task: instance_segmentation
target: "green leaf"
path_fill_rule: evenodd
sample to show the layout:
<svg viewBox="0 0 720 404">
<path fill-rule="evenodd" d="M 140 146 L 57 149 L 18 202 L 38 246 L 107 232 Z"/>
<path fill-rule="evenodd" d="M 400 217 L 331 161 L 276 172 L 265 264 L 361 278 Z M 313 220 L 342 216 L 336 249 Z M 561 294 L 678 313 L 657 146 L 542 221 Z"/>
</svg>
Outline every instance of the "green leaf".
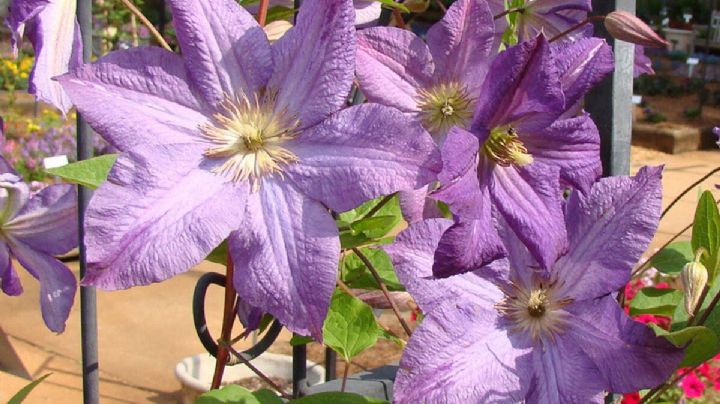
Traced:
<svg viewBox="0 0 720 404">
<path fill-rule="evenodd" d="M 669 332 L 651 323 L 651 328 L 655 331 L 656 335 L 665 337 L 668 341 L 678 347 L 685 347 L 685 356 L 679 367 L 691 367 L 700 364 L 713 357 L 719 352 L 718 339 L 715 333 L 707 327 L 699 326 L 688 327 L 678 331 L 673 332 Z"/>
<path fill-rule="evenodd" d="M 660 272 L 671 275 L 679 274 L 682 270 L 685 264 L 692 261 L 694 257 L 693 249 L 690 241 L 681 241 L 670 244 L 662 250 L 658 252 L 652 260 L 650 264 Z"/>
<path fill-rule="evenodd" d="M 386 235 L 400 223 L 401 218 L 397 216 L 387 215 L 377 216 L 377 215 L 365 219 L 361 219 L 350 224 L 350 228 L 353 234 L 361 234 L 370 239 L 380 238 Z"/>
<path fill-rule="evenodd" d="M 703 247 L 707 251 L 708 255 L 703 255 L 701 261 L 708 270 L 710 283 L 713 281 L 718 268 L 718 250 L 720 247 L 720 214 L 713 195 L 710 191 L 705 191 L 701 196 L 696 210 L 692 233 L 692 248 L 694 252 Z"/>
<path fill-rule="evenodd" d="M 378 204 L 386 197 L 382 197 L 379 197 L 364 203 L 358 207 L 349 211 L 340 213 L 339 215 L 339 219 L 347 223 L 351 223 L 362 218 L 374 208 Z M 396 195 L 375 213 L 376 216 L 396 216 L 402 219 L 402 213 L 399 204 L 398 197 Z"/>
<path fill-rule="evenodd" d="M 284 402 L 273 392 L 266 389 L 262 389 L 255 392 L 252 392 L 238 385 L 231 384 L 219 389 L 209 391 L 201 395 L 196 399 L 195 404 L 272 404 L 281 404 Z"/>
<path fill-rule="evenodd" d="M 380 287 L 361 259 L 354 253 L 350 253 L 345 256 L 341 262 L 340 272 L 341 280 L 347 284 L 350 288 L 365 289 L 379 289 Z M 376 249 L 360 248 L 361 253 L 367 258 L 377 271 L 380 277 L 390 291 L 404 291 L 405 289 L 398 279 L 390 258 L 384 251 Z"/>
<path fill-rule="evenodd" d="M 36 387 L 48 377 L 53 373 L 49 373 L 31 382 L 18 391 L 15 395 L 10 398 L 7 403 L 10 404 L 19 404 L 23 402 L 34 388 Z"/>
<path fill-rule="evenodd" d="M 378 326 L 378 338 L 381 338 L 386 339 L 396 344 L 399 348 L 404 348 L 406 344 L 403 340 L 395 336 L 384 329 L 383 328 Z"/>
<path fill-rule="evenodd" d="M 266 19 L 266 23 L 268 24 L 275 21 L 282 20 L 288 20 L 293 17 L 295 13 L 295 9 L 282 6 L 275 6 L 268 9 Z"/>
<path fill-rule="evenodd" d="M 108 154 L 89 159 L 83 160 L 60 167 L 53 168 L 45 170 L 48 173 L 60 177 L 69 182 L 85 186 L 92 189 L 95 189 L 105 182 L 109 172 L 117 158 L 117 154 Z"/>
<path fill-rule="evenodd" d="M 323 392 L 321 393 L 314 394 L 290 401 L 291 404 L 384 404 L 389 402 L 385 400 L 371 398 L 362 396 L 354 393 L 334 392 Z"/>
<path fill-rule="evenodd" d="M 224 240 L 221 244 L 216 247 L 206 258 L 206 260 L 212 262 L 224 265 L 227 265 L 227 259 L 228 253 L 227 244 L 227 240 Z"/>
<path fill-rule="evenodd" d="M 630 303 L 630 315 L 633 316 L 641 314 L 646 314 L 661 315 L 671 317 L 674 313 L 677 306 L 683 302 L 683 295 L 681 291 L 673 289 L 660 289 L 649 287 L 640 290 Z"/>
<path fill-rule="evenodd" d="M 404 5 L 401 3 L 396 2 L 393 0 L 374 0 L 391 9 L 396 8 L 400 10 L 400 11 L 404 13 L 408 13 L 410 12 L 408 8 Z"/>
<path fill-rule="evenodd" d="M 369 306 L 360 300 L 344 293 L 336 292 L 332 298 L 329 310 L 323 326 L 323 338 L 325 344 L 340 354 L 347 362 L 365 349 L 375 344 L 377 340 L 377 330 L 378 326 L 372 310 Z"/>
<path fill-rule="evenodd" d="M 312 337 L 293 334 L 289 342 L 291 346 L 305 345 L 314 341 Z"/>
</svg>

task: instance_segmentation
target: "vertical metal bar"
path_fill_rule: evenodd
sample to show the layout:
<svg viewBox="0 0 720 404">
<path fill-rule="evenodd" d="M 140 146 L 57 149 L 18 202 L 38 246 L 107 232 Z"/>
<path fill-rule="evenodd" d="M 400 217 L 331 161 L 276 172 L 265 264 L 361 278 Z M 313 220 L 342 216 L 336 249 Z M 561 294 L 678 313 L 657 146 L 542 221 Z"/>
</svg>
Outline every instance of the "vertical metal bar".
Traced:
<svg viewBox="0 0 720 404">
<path fill-rule="evenodd" d="M 595 27 L 596 36 L 603 37 L 612 45 L 615 53 L 615 71 L 587 95 L 586 102 L 586 110 L 590 113 L 600 132 L 601 140 L 601 156 L 603 167 L 603 175 L 607 176 L 616 175 L 628 175 L 630 170 L 630 150 L 632 131 L 632 106 L 634 45 L 622 41 L 614 40 L 606 31 L 602 23 L 597 23 Z M 605 15 L 617 9 L 635 13 L 635 0 L 592 0 L 593 13 L 597 15 Z"/>
<path fill-rule="evenodd" d="M 325 381 L 330 381 L 336 379 L 337 357 L 337 353 L 330 348 L 326 348 L 325 353 Z"/>
<path fill-rule="evenodd" d="M 94 287 L 80 287 L 81 330 L 83 391 L 83 400 L 85 404 L 99 404 L 99 376 L 97 330 L 96 295 Z M 89 63 L 92 53 L 92 0 L 77 0 L 77 18 L 81 31 L 83 47 L 83 60 Z M 92 193 L 89 188 L 78 186 L 78 221 L 80 241 L 79 245 L 80 263 L 80 277 L 84 276 L 86 268 L 86 252 L 84 242 L 84 214 Z M 93 136 L 92 131 L 86 121 L 78 113 L 77 124 L 77 159 L 81 160 L 93 157 Z"/>
<path fill-rule="evenodd" d="M 300 397 L 303 392 L 306 391 L 307 375 L 306 361 L 307 361 L 307 348 L 305 344 L 293 346 L 293 397 Z"/>
</svg>

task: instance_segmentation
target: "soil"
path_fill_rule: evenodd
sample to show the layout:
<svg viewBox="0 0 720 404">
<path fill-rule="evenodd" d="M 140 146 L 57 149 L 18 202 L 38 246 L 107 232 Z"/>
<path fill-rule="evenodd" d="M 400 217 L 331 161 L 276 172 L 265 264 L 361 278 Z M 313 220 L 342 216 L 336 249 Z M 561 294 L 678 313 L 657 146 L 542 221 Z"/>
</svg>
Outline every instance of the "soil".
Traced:
<svg viewBox="0 0 720 404">
<path fill-rule="evenodd" d="M 720 106 L 714 105 L 706 105 L 712 103 L 712 99 L 713 93 L 720 90 L 720 83 L 714 82 L 706 82 L 706 90 L 710 99 L 703 107 L 703 112 L 701 117 L 693 118 L 687 117 L 684 112 L 689 108 L 695 108 L 699 106 L 699 95 L 696 93 L 687 94 L 676 96 L 661 95 L 655 96 L 643 95 L 644 106 L 652 109 L 661 113 L 667 118 L 666 122 L 681 124 L 702 129 L 710 127 L 720 126 Z M 643 107 L 636 107 L 635 112 L 637 121 L 644 121 Z M 684 85 L 688 79 L 681 77 L 672 77 L 671 80 L 678 85 Z"/>
<path fill-rule="evenodd" d="M 267 383 L 259 377 L 247 377 L 249 378 L 244 378 L 237 381 L 233 382 L 233 384 L 239 385 L 251 391 L 255 391 L 263 389 L 274 391 L 274 388 Z M 284 391 L 292 391 L 292 382 L 280 377 L 269 377 L 272 382 L 274 383 Z"/>
</svg>

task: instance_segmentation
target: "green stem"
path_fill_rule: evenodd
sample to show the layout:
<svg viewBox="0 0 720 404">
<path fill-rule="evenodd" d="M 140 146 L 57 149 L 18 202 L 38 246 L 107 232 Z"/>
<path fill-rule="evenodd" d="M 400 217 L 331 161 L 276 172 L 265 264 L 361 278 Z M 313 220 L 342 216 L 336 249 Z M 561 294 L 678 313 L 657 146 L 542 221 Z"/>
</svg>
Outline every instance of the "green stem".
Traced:
<svg viewBox="0 0 720 404">
<path fill-rule="evenodd" d="M 398 307 L 395 301 L 390 295 L 389 291 L 379 275 L 379 274 L 373 265 L 362 252 L 358 249 L 353 247 L 352 250 L 361 260 L 371 273 L 375 280 L 378 284 L 385 297 L 388 301 L 394 313 L 398 319 L 407 335 L 410 336 L 412 335 L 412 331 L 402 316 Z"/>
<path fill-rule="evenodd" d="M 720 167 L 717 167 L 696 181 L 688 187 L 672 201 L 662 213 L 659 219 L 662 219 L 674 206 L 677 202 L 689 192 L 708 178 L 714 174 L 720 171 Z"/>
<path fill-rule="evenodd" d="M 397 194 L 395 193 L 386 196 L 380 201 L 369 211 L 359 220 L 363 220 L 373 216 L 384 206 L 392 200 L 392 198 Z"/>
<path fill-rule="evenodd" d="M 346 384 L 351 363 L 349 362 L 351 361 L 345 361 L 345 368 L 343 372 L 343 375 L 341 387 L 341 392 L 345 392 Z"/>
<path fill-rule="evenodd" d="M 499 14 L 494 16 L 494 20 L 497 20 L 509 14 L 516 12 L 522 13 L 526 9 L 523 7 L 516 7 L 514 8 L 510 8 Z"/>
<path fill-rule="evenodd" d="M 550 43 L 554 42 L 576 30 L 582 27 L 587 24 L 591 23 L 595 21 L 601 21 L 605 19 L 605 16 L 591 16 L 578 23 L 566 30 L 560 33 L 549 40 L 549 44 Z"/>
</svg>

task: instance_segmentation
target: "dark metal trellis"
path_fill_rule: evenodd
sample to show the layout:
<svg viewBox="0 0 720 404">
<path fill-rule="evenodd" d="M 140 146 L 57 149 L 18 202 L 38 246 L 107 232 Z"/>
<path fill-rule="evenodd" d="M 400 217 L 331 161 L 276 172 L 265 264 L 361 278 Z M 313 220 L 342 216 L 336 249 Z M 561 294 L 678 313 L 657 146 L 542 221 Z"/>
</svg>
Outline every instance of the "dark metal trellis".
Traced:
<svg viewBox="0 0 720 404">
<path fill-rule="evenodd" d="M 96 300 L 95 287 L 81 286 L 80 293 L 81 329 L 83 389 L 83 400 L 85 404 L 99 404 L 99 373 L 97 327 Z M 81 32 L 83 47 L 83 62 L 90 62 L 92 54 L 92 0 L 77 0 L 77 18 Z M 88 188 L 79 185 L 78 190 L 78 205 L 79 249 L 80 277 L 84 276 L 86 269 L 86 252 L 84 242 L 84 214 L 93 191 Z M 93 139 L 93 133 L 86 121 L 78 113 L 77 124 L 77 160 L 92 158 L 94 154 Z"/>
</svg>

